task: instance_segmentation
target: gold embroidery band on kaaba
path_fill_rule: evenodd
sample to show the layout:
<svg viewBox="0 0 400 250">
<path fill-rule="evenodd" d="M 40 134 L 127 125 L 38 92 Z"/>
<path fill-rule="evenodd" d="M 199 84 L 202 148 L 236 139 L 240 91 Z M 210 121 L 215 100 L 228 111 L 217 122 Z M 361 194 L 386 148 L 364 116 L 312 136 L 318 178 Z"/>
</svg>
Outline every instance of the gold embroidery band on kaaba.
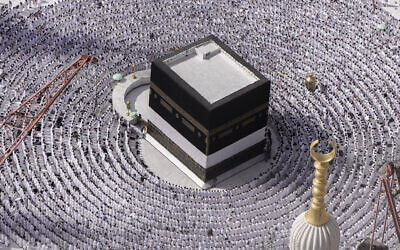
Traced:
<svg viewBox="0 0 400 250">
<path fill-rule="evenodd" d="M 237 117 L 225 123 L 214 129 L 210 130 L 207 129 L 188 113 L 181 107 L 177 104 L 168 96 L 157 86 L 152 82 L 150 82 L 150 88 L 161 97 L 165 100 L 166 103 L 162 103 L 164 107 L 168 107 L 167 109 L 171 112 L 169 107 L 171 107 L 178 111 L 184 118 L 207 136 L 210 136 L 218 133 L 240 122 L 246 123 L 254 121 L 255 117 L 250 117 L 255 114 L 267 108 L 267 103 L 260 105 L 256 107 L 252 110 Z M 244 121 L 249 118 L 248 122 Z"/>
<path fill-rule="evenodd" d="M 171 106 L 162 99 L 161 98 L 160 103 L 161 105 L 171 113 L 173 113 L 173 110 Z"/>
<path fill-rule="evenodd" d="M 189 129 L 194 133 L 195 131 L 195 127 L 191 124 L 184 118 L 182 116 L 182 123 Z"/>
</svg>

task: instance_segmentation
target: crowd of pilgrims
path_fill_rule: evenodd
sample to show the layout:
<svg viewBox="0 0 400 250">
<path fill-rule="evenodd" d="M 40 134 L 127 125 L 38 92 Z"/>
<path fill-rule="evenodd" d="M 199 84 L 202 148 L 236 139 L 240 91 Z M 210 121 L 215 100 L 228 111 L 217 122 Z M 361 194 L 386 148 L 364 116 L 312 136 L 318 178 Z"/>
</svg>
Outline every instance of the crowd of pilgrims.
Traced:
<svg viewBox="0 0 400 250">
<path fill-rule="evenodd" d="M 310 201 L 313 170 L 308 148 L 313 139 L 320 139 L 319 150 L 327 152 L 328 139 L 333 139 L 338 146 L 338 153 L 329 171 L 326 201 L 327 209 L 339 222 L 341 233 L 341 247 L 353 247 L 370 235 L 377 190 L 377 166 L 386 159 L 398 155 L 398 134 L 400 106 L 396 99 L 399 95 L 399 39 L 393 39 L 399 32 L 400 24 L 381 10 L 374 10 L 368 1 L 258 1 L 143 1 L 72 1 L 66 0 L 35 9 L 37 2 L 28 0 L 16 7 L 9 4 L 0 8 L 0 116 L 4 116 L 19 105 L 79 55 L 88 54 L 96 57 L 101 65 L 86 65 L 71 82 L 69 86 L 0 169 L 0 242 L 6 246 L 78 249 L 167 248 L 285 248 L 288 244 L 289 230 L 296 216 L 307 209 Z M 204 190 L 182 187 L 163 181 L 149 170 L 141 158 L 140 139 L 112 109 L 110 77 L 115 72 L 126 72 L 134 62 L 142 69 L 150 67 L 151 60 L 167 53 L 175 46 L 184 46 L 211 33 L 217 36 L 258 70 L 272 81 L 268 123 L 278 139 L 276 152 L 271 159 L 271 167 L 246 184 L 229 190 Z M 303 86 L 305 74 L 313 73 L 317 79 L 317 90 L 313 94 Z M 6 149 L 8 132 L 4 129 L 0 131 L 0 149 Z M 386 245 L 393 246 L 396 240 L 393 228 L 388 228 Z M 374 24 L 386 22 L 387 30 L 377 30 Z M 383 223 L 378 223 L 378 230 L 382 230 Z"/>
</svg>

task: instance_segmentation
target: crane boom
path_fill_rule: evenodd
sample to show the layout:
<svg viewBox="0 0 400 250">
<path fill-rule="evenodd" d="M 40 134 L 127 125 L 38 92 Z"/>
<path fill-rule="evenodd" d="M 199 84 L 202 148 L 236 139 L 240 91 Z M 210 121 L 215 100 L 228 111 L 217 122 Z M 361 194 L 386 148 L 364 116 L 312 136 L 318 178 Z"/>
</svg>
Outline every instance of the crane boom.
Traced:
<svg viewBox="0 0 400 250">
<path fill-rule="evenodd" d="M 0 167 L 28 134 L 47 111 L 55 100 L 66 87 L 72 79 L 87 62 L 91 62 L 97 64 L 97 59 L 87 55 L 82 55 L 44 86 L 37 91 L 20 105 L 15 109 L 5 116 L 0 119 L 0 131 L 3 129 L 7 129 L 11 132 L 11 136 L 8 138 L 4 138 L 5 141 L 10 140 L 11 144 L 4 152 L 0 152 Z"/>
</svg>

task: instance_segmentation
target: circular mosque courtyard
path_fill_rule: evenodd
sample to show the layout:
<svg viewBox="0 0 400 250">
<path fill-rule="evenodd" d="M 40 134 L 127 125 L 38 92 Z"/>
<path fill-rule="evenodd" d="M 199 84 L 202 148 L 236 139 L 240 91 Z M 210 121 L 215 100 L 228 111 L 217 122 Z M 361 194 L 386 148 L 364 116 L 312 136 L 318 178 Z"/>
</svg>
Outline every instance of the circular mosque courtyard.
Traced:
<svg viewBox="0 0 400 250">
<path fill-rule="evenodd" d="M 309 208 L 314 168 L 308 149 L 312 141 L 319 138 L 318 152 L 329 152 L 328 141 L 333 140 L 338 146 L 338 152 L 329 169 L 325 203 L 329 214 L 337 219 L 340 230 L 340 249 L 354 248 L 371 234 L 380 176 L 378 170 L 384 162 L 399 159 L 400 97 L 400 21 L 379 6 L 374 10 L 371 1 L 320 0 L 316 1 L 127 1 L 63 1 L 35 8 L 32 12 L 24 12 L 24 6 L 17 7 L 0 6 L 0 116 L 5 116 L 55 76 L 82 53 L 98 58 L 99 65 L 85 65 L 21 144 L 0 168 L 0 243 L 8 247 L 21 247 L 76 249 L 130 249 L 213 248 L 234 249 L 288 249 L 290 229 L 295 218 Z M 112 106 L 112 74 L 117 73 L 130 74 L 132 62 L 141 70 L 150 67 L 151 61 L 168 53 L 176 46 L 182 47 L 213 33 L 272 82 L 267 122 L 276 132 L 276 151 L 265 169 L 236 185 L 216 190 L 203 190 L 173 183 L 158 176 L 144 164 L 151 153 L 145 145 L 137 150 L 140 140 L 132 138 Z M 390 216 L 384 243 L 392 249 L 400 247 Z M 317 90 L 311 93 L 303 84 L 307 74 L 313 74 L 317 80 Z M 381 203 L 376 235 L 383 231 L 385 208 Z M 4 152 L 7 140 L 4 130 L 0 130 L 0 152 Z"/>
</svg>

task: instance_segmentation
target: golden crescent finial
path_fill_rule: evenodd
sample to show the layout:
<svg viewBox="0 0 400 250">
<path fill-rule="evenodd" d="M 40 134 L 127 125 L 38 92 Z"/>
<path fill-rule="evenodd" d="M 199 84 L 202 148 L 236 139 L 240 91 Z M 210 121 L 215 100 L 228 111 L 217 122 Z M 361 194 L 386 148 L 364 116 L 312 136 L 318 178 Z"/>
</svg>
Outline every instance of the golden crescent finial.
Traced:
<svg viewBox="0 0 400 250">
<path fill-rule="evenodd" d="M 330 153 L 324 154 L 316 153 L 314 150 L 315 145 L 319 143 L 319 140 L 316 140 L 312 142 L 310 146 L 310 154 L 312 158 L 316 161 L 323 163 L 327 163 L 334 159 L 337 149 L 336 145 L 333 141 L 329 141 L 329 143 L 332 147 L 333 149 Z"/>
<path fill-rule="evenodd" d="M 329 166 L 329 162 L 335 157 L 336 153 L 336 144 L 332 141 L 329 142 L 333 149 L 330 153 L 326 154 L 322 154 L 314 152 L 314 147 L 320 140 L 316 140 L 311 143 L 310 148 L 310 154 L 314 161 L 315 172 L 315 176 L 313 180 L 313 185 L 312 192 L 313 198 L 309 210 L 305 214 L 305 218 L 307 222 L 315 226 L 319 226 L 323 225 L 329 221 L 329 216 L 326 211 L 324 201 L 324 197 L 327 193 L 326 188 L 327 183 L 326 179 L 327 175 L 327 171 Z"/>
</svg>

